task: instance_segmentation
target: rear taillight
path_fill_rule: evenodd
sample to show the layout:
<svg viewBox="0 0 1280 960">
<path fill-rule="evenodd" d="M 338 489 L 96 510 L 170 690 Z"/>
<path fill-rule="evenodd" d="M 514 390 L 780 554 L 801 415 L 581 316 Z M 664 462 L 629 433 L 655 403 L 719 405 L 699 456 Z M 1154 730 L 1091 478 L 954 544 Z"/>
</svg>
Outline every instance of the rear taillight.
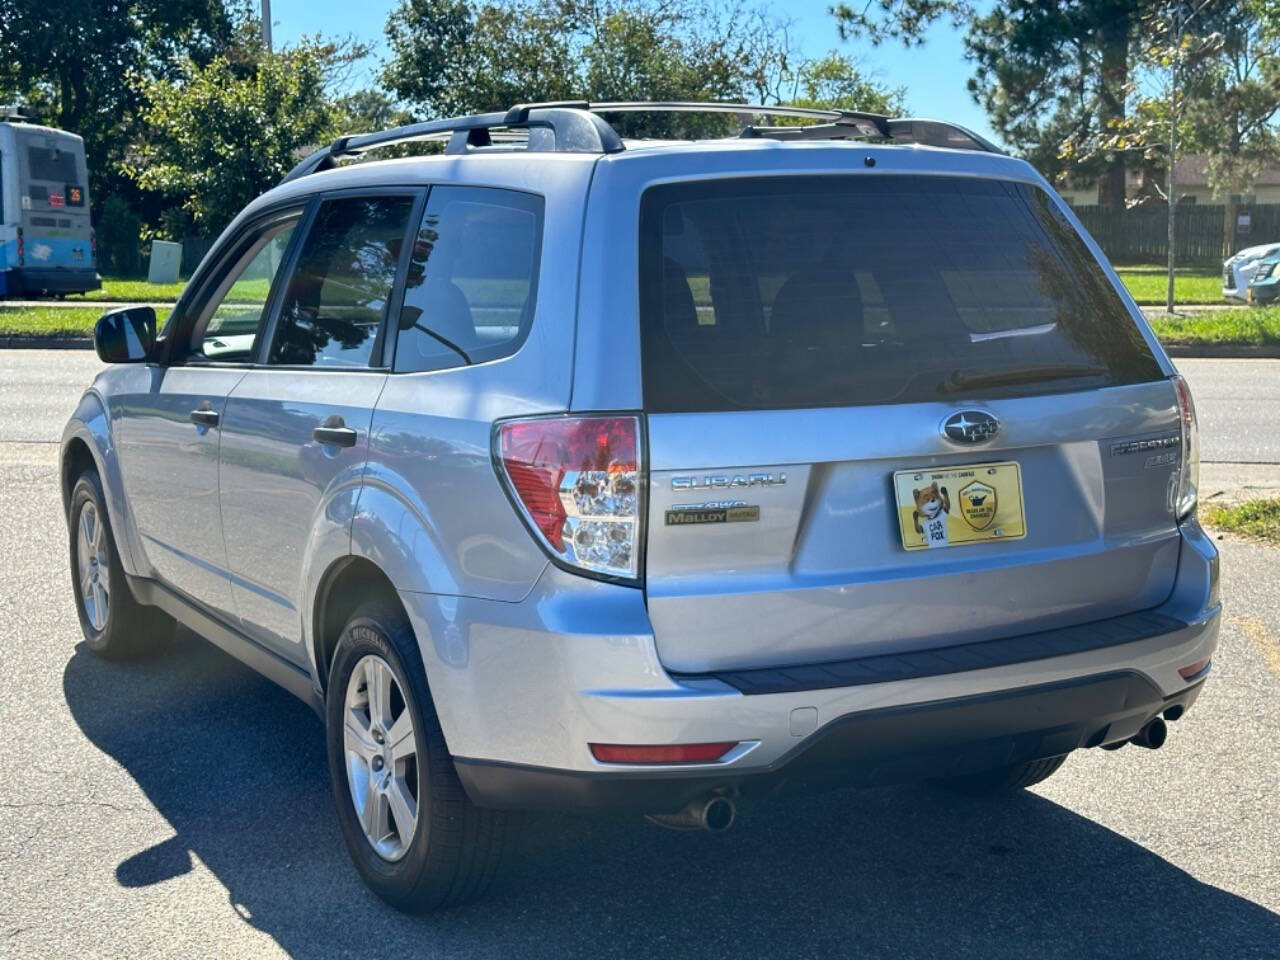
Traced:
<svg viewBox="0 0 1280 960">
<path fill-rule="evenodd" d="M 639 417 L 623 415 L 615 416 L 559 416 L 500 421 L 495 432 L 495 458 L 499 471 L 513 498 L 540 541 L 559 563 L 589 573 L 614 578 L 637 579 L 640 568 L 642 497 L 644 478 Z"/>
<path fill-rule="evenodd" d="M 22 227 L 17 227 L 17 262 L 20 267 L 24 264 L 25 254 L 25 244 Z"/>
<path fill-rule="evenodd" d="M 1198 500 L 1199 464 L 1198 430 L 1194 405 L 1188 384 L 1181 375 L 1173 375 L 1172 380 L 1177 397 L 1182 440 L 1180 473 L 1176 497 L 1176 515 L 1179 521 L 1195 513 Z"/>
</svg>

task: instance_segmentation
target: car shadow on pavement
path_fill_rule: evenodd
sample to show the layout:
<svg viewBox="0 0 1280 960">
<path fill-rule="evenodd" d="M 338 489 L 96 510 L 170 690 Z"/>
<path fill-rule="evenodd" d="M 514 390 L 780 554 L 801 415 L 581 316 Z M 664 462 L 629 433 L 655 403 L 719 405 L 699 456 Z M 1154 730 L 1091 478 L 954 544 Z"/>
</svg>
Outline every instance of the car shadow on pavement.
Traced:
<svg viewBox="0 0 1280 960">
<path fill-rule="evenodd" d="M 1275 957 L 1280 951 L 1280 915 L 1196 879 L 1138 844 L 1033 793 L 992 801 L 959 799 L 919 787 L 848 791 L 747 806 L 737 827 L 723 835 L 666 832 L 635 817 L 528 816 L 510 864 L 485 901 L 423 918 L 398 915 L 366 891 L 346 857 L 333 810 L 320 722 L 305 705 L 184 630 L 165 656 L 129 664 L 104 663 L 80 645 L 64 671 L 64 692 L 75 721 L 92 742 L 124 766 L 177 834 L 114 867 L 120 885 L 139 889 L 188 872 L 194 855 L 227 887 L 231 908 L 295 957 L 375 956 L 566 957 L 922 956 L 1039 957 Z"/>
</svg>

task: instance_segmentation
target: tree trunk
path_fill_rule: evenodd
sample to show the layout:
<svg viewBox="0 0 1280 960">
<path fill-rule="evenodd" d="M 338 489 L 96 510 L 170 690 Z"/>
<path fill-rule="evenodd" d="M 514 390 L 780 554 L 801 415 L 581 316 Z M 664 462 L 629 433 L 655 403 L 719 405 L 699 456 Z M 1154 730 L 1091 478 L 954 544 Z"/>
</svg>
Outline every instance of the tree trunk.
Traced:
<svg viewBox="0 0 1280 960">
<path fill-rule="evenodd" d="M 1098 123 L 1103 130 L 1125 118 L 1125 101 L 1128 70 L 1131 17 L 1124 12 L 1127 4 L 1119 3 L 1113 16 L 1109 16 L 1100 33 L 1102 56 L 1099 97 L 1100 113 Z M 1118 154 L 1108 160 L 1098 184 L 1098 201 L 1101 206 L 1119 208 L 1124 207 L 1126 196 L 1126 167 L 1124 155 Z"/>
</svg>

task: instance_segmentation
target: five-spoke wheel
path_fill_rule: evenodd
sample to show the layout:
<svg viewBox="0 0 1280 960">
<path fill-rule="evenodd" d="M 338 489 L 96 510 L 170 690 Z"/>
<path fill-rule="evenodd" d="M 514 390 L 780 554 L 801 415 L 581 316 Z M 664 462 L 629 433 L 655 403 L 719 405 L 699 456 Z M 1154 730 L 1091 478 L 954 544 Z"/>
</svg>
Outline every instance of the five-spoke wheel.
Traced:
<svg viewBox="0 0 1280 960">
<path fill-rule="evenodd" d="M 106 627 L 110 589 L 110 561 L 103 525 L 95 504 L 91 501 L 83 504 L 76 527 L 76 558 L 80 595 L 86 617 L 95 631 L 101 631 Z"/>
<path fill-rule="evenodd" d="M 345 695 L 344 743 L 348 784 L 359 822 L 369 843 L 385 860 L 396 861 L 403 857 L 413 839 L 418 819 L 418 787 L 416 742 L 411 711 L 389 665 L 380 656 L 365 655 L 350 674 Z"/>
</svg>

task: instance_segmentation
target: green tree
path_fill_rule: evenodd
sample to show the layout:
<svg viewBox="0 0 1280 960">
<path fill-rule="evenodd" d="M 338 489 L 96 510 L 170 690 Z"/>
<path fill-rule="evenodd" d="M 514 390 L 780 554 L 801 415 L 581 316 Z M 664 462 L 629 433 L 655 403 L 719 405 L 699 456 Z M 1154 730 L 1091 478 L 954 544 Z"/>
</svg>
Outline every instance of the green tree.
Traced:
<svg viewBox="0 0 1280 960">
<path fill-rule="evenodd" d="M 1237 5 L 1221 23 L 1216 54 L 1205 61 L 1187 103 L 1184 142 L 1188 151 L 1208 154 L 1208 179 L 1215 196 L 1224 200 L 1224 254 L 1235 252 L 1236 195 L 1250 193 L 1262 171 L 1280 164 L 1280 51 L 1280 10 L 1266 0 L 1248 0 Z"/>
<path fill-rule="evenodd" d="M 823 57 L 802 63 L 796 71 L 790 95 L 783 97 L 782 102 L 797 106 L 817 108 L 844 108 L 891 115 L 900 115 L 906 111 L 906 92 L 903 87 L 888 89 L 863 73 L 852 58 L 837 51 L 832 51 Z"/>
<path fill-rule="evenodd" d="M 1116 206 L 1124 204 L 1125 153 L 1098 147 L 1102 140 L 1125 122 L 1128 91 L 1146 26 L 1162 0 L 1061 0 L 1052 4 L 1035 0 L 999 0 L 990 11 L 980 16 L 971 0 L 870 0 L 855 7 L 842 3 L 831 8 L 842 37 L 860 36 L 877 43 L 897 39 L 909 45 L 923 42 L 925 29 L 946 17 L 958 26 L 967 22 L 966 53 L 976 66 L 968 87 L 976 102 L 984 106 L 998 135 L 1051 178 L 1069 175 L 1099 179 L 1099 203 Z"/>
<path fill-rule="evenodd" d="M 84 137 L 93 205 L 99 213 L 106 198 L 123 187 L 120 168 L 124 147 L 137 130 L 138 90 L 131 78 L 164 76 L 178 57 L 186 57 L 197 63 L 206 62 L 230 37 L 233 18 L 221 0 L 0 0 L 0 102 L 18 100 L 43 121 Z"/>
<path fill-rule="evenodd" d="M 826 58 L 810 73 L 790 45 L 787 26 L 768 14 L 739 6 L 717 7 L 704 0 L 501 0 L 472 4 L 464 0 L 401 0 L 388 19 L 386 31 L 391 54 L 382 74 L 385 85 L 422 115 L 437 116 L 500 110 L 519 102 L 573 99 L 600 101 L 668 100 L 777 101 L 798 96 L 840 97 L 847 94 L 872 108 L 894 97 L 858 73 L 851 60 Z M 608 118 L 626 136 L 702 135 L 727 130 L 729 122 L 724 116 L 649 114 L 615 114 Z"/>
<path fill-rule="evenodd" d="M 130 172 L 140 186 L 179 202 L 198 228 L 210 233 L 220 231 L 247 202 L 277 183 L 305 152 L 340 134 L 346 117 L 328 91 L 334 75 L 364 53 L 363 49 L 309 38 L 294 47 L 267 55 L 252 39 L 253 24 L 244 27 L 244 41 L 202 66 L 188 59 L 173 78 L 155 78 L 141 82 L 146 137 L 138 144 Z"/>
</svg>

